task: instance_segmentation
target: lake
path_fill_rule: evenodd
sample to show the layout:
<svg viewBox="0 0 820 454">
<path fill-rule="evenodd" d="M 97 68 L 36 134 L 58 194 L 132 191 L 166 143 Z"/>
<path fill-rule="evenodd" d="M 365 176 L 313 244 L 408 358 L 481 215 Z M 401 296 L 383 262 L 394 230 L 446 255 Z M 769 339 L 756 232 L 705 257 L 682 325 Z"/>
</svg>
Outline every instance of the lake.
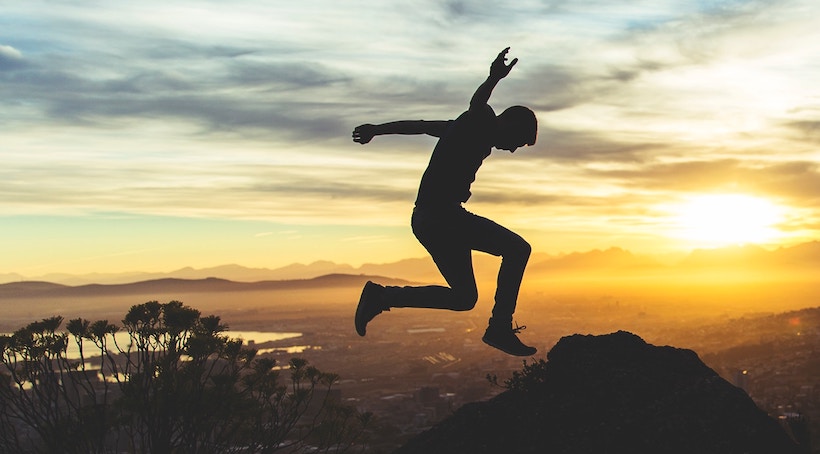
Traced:
<svg viewBox="0 0 820 454">
<path fill-rule="evenodd" d="M 243 340 L 246 346 L 250 343 L 257 345 L 277 341 L 301 337 L 303 333 L 291 332 L 271 332 L 249 331 L 226 331 L 222 334 L 232 338 L 238 338 Z M 80 352 L 79 347 L 70 335 L 66 354 L 67 358 L 72 360 L 76 360 L 80 358 Z M 116 342 L 122 349 L 127 350 L 130 339 L 128 332 L 123 331 L 115 333 L 115 338 Z M 93 357 L 98 350 L 90 341 L 86 340 L 83 343 L 84 354 L 88 357 Z M 115 350 L 114 346 L 110 345 L 110 350 Z M 306 347 L 301 346 L 303 351 Z"/>
</svg>

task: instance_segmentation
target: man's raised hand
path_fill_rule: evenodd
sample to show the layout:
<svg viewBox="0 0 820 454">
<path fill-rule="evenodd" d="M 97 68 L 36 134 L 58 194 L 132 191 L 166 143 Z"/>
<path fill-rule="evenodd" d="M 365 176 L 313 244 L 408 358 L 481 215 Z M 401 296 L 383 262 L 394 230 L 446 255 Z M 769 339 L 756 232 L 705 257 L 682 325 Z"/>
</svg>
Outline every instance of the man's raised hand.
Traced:
<svg viewBox="0 0 820 454">
<path fill-rule="evenodd" d="M 509 65 L 505 63 L 507 59 L 506 55 L 509 51 L 510 47 L 507 47 L 499 53 L 495 60 L 492 62 L 490 70 L 490 77 L 500 80 L 508 75 L 514 65 L 517 63 L 518 59 L 514 58 Z"/>
<path fill-rule="evenodd" d="M 371 124 L 364 124 L 354 128 L 352 135 L 353 141 L 361 144 L 365 144 L 371 141 L 371 140 L 375 135 L 375 126 Z"/>
</svg>

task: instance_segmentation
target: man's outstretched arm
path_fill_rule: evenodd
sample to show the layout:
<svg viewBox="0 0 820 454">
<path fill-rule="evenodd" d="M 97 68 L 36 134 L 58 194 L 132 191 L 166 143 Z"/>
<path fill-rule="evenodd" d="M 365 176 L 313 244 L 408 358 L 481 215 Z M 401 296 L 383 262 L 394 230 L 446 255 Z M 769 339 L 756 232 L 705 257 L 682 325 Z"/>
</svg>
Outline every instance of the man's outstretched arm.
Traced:
<svg viewBox="0 0 820 454">
<path fill-rule="evenodd" d="M 445 132 L 449 121 L 444 121 L 405 120 L 385 123 L 381 124 L 364 124 L 356 127 L 352 132 L 353 141 L 362 144 L 368 143 L 373 137 L 378 135 L 399 134 L 405 135 L 424 134 L 436 137 L 441 137 Z"/>
<path fill-rule="evenodd" d="M 481 108 L 487 104 L 494 88 L 501 79 L 507 76 L 519 59 L 515 58 L 508 65 L 504 62 L 507 60 L 506 55 L 509 51 L 509 46 L 499 53 L 495 60 L 491 64 L 489 77 L 478 87 L 470 102 L 470 109 Z"/>
</svg>

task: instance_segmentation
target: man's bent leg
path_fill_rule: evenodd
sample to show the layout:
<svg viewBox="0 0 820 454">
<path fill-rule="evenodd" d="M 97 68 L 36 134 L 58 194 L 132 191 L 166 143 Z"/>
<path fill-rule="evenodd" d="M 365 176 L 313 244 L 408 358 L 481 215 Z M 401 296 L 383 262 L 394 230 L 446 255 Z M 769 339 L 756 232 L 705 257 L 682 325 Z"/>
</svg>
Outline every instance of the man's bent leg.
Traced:
<svg viewBox="0 0 820 454">
<path fill-rule="evenodd" d="M 482 339 L 486 343 L 509 354 L 519 356 L 530 356 L 538 352 L 536 348 L 525 345 L 518 339 L 517 334 L 523 327 L 512 327 L 512 317 L 515 310 L 523 274 L 531 252 L 531 247 L 525 240 L 515 233 L 486 218 L 471 214 L 468 231 L 469 244 L 474 249 L 503 257 L 498 276 L 493 315 Z"/>
<path fill-rule="evenodd" d="M 471 248 L 497 256 L 501 256 L 502 260 L 497 279 L 497 286 L 495 296 L 495 305 L 493 309 L 493 317 L 499 320 L 512 321 L 512 316 L 516 308 L 517 300 L 525 269 L 531 253 L 531 246 L 522 237 L 508 229 L 488 219 L 470 213 L 471 219 L 466 234 Z"/>
<path fill-rule="evenodd" d="M 450 287 L 437 285 L 423 286 L 383 286 L 369 282 L 364 286 L 357 308 L 355 320 L 356 330 L 361 336 L 365 336 L 367 324 L 379 314 L 394 307 L 445 309 L 459 311 L 470 310 L 475 306 L 478 295 L 472 265 L 471 250 L 464 244 L 458 223 L 464 210 L 459 208 L 445 213 L 434 213 L 416 210 L 413 216 L 413 232 L 432 257 L 438 268 Z"/>
<path fill-rule="evenodd" d="M 520 237 L 516 236 L 521 242 L 512 242 L 505 250 L 502 254 L 502 262 L 499 269 L 495 299 L 496 304 L 493 309 L 493 316 L 505 319 L 511 319 L 517 305 L 517 301 L 524 273 L 531 251 L 530 245 Z"/>
<path fill-rule="evenodd" d="M 470 310 L 475 306 L 478 296 L 472 263 L 471 250 L 469 246 L 464 240 L 462 224 L 465 218 L 466 211 L 458 206 L 450 210 L 438 211 L 430 211 L 417 208 L 413 213 L 412 225 L 414 234 L 429 253 L 449 287 L 439 285 L 415 287 L 386 287 L 384 297 L 390 307 L 410 307 L 444 309 L 459 311 Z"/>
<path fill-rule="evenodd" d="M 477 288 L 473 272 L 470 250 L 451 246 L 441 248 L 426 246 L 433 259 L 442 275 L 448 283 L 449 287 L 437 285 L 423 286 L 385 287 L 384 296 L 386 303 L 389 307 L 406 307 L 444 309 L 459 311 L 471 310 L 475 305 L 478 297 Z"/>
</svg>

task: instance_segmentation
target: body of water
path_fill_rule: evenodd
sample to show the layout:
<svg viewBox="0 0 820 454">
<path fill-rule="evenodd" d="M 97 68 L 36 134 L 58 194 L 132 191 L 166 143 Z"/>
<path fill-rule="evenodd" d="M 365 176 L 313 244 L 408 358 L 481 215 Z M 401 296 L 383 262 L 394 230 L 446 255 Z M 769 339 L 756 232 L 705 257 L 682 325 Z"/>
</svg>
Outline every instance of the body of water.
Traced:
<svg viewBox="0 0 820 454">
<path fill-rule="evenodd" d="M 249 331 L 227 331 L 221 334 L 233 339 L 237 338 L 243 340 L 245 345 L 257 345 L 277 341 L 301 337 L 303 333 L 291 332 L 271 332 Z M 72 360 L 76 360 L 80 359 L 80 348 L 70 335 L 66 354 L 67 358 Z M 124 331 L 115 333 L 114 339 L 121 349 L 127 350 L 130 342 L 130 337 L 128 333 Z M 97 347 L 90 341 L 84 339 L 83 344 L 84 355 L 87 359 L 95 356 L 99 356 Z M 117 349 L 109 338 L 109 350 L 114 351 Z M 303 351 L 308 346 L 300 346 L 299 352 Z M 260 350 L 261 353 L 266 350 Z"/>
</svg>

